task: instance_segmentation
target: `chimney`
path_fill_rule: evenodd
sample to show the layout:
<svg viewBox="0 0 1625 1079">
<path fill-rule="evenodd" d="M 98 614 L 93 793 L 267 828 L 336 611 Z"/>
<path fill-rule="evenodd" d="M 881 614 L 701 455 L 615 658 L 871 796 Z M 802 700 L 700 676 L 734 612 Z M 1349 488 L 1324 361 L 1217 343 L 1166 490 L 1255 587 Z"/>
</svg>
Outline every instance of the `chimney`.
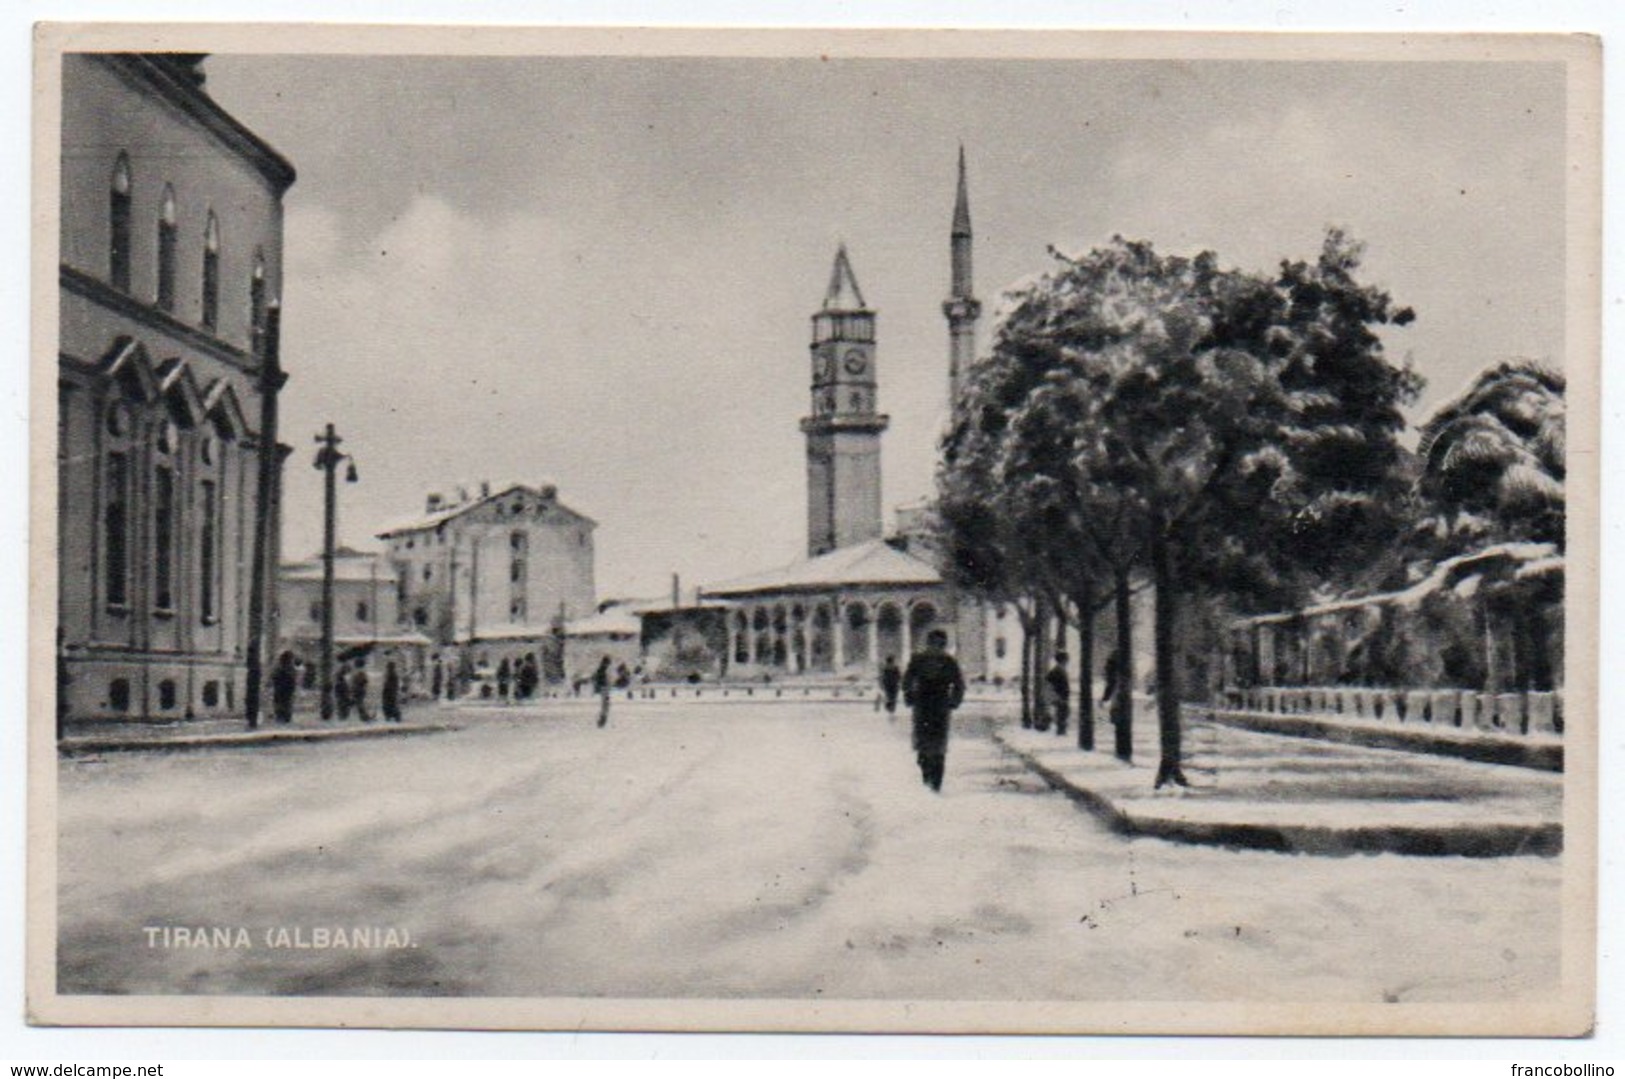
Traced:
<svg viewBox="0 0 1625 1079">
<path fill-rule="evenodd" d="M 433 514 L 439 512 L 443 506 L 443 497 L 439 492 L 428 494 L 426 499 L 425 512 L 429 514 Z"/>
<path fill-rule="evenodd" d="M 480 498 L 484 499 L 489 497 L 491 492 L 490 484 L 488 480 L 482 480 L 480 483 Z"/>
<path fill-rule="evenodd" d="M 675 571 L 672 575 L 671 594 L 672 607 L 674 610 L 681 607 L 680 577 Z"/>
</svg>

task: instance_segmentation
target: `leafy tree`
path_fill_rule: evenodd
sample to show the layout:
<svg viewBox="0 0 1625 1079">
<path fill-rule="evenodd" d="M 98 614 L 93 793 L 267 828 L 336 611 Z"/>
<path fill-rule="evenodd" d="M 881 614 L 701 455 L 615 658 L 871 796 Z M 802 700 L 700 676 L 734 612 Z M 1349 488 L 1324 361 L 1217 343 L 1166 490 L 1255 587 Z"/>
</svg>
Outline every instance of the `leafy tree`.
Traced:
<svg viewBox="0 0 1625 1079">
<path fill-rule="evenodd" d="M 1211 252 L 1193 258 L 1158 256 L 1148 244 L 1118 240 L 1077 259 L 1056 255 L 1060 266 L 1013 297 L 985 369 L 1002 392 L 969 400 L 961 415 L 982 441 L 981 481 L 1000 481 L 1012 516 L 1037 512 L 1064 537 L 1062 552 L 1026 544 L 1024 559 L 1056 571 L 1080 551 L 1089 552 L 1089 577 L 1108 567 L 1119 595 L 1119 634 L 1128 628 L 1121 601 L 1136 566 L 1149 573 L 1155 592 L 1156 689 L 1161 757 L 1156 783 L 1181 782 L 1180 603 L 1202 588 L 1287 592 L 1340 567 L 1376 542 L 1388 521 L 1384 500 L 1398 481 L 1400 405 L 1419 385 L 1414 375 L 1387 362 L 1373 324 L 1409 321 L 1410 311 L 1393 309 L 1386 294 L 1356 282 L 1360 248 L 1333 230 L 1316 264 L 1284 263 L 1277 278 L 1221 269 Z"/>
<path fill-rule="evenodd" d="M 1432 515 L 1425 523 L 1446 554 L 1460 553 L 1491 542 L 1518 541 L 1564 544 L 1565 500 L 1565 381 L 1562 375 L 1532 360 L 1502 362 L 1481 372 L 1461 396 L 1438 409 L 1423 425 L 1417 453 L 1424 463 L 1418 489 Z"/>
</svg>

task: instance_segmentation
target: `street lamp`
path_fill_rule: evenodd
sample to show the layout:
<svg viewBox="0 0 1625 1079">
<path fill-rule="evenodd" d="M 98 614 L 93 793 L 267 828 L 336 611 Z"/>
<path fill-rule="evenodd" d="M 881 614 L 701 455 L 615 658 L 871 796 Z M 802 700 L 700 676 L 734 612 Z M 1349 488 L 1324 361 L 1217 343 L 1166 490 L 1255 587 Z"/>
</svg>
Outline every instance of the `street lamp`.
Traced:
<svg viewBox="0 0 1625 1079">
<path fill-rule="evenodd" d="M 334 676 L 335 654 L 333 617 L 334 603 L 334 573 L 337 501 L 336 472 L 340 462 L 348 462 L 346 482 L 355 483 L 359 478 L 353 457 L 336 449 L 342 438 L 336 434 L 333 423 L 327 423 L 324 433 L 317 435 L 315 440 L 320 446 L 314 461 L 314 467 L 324 472 L 324 528 L 320 658 L 320 715 L 323 720 L 331 720 L 334 712 Z"/>
</svg>

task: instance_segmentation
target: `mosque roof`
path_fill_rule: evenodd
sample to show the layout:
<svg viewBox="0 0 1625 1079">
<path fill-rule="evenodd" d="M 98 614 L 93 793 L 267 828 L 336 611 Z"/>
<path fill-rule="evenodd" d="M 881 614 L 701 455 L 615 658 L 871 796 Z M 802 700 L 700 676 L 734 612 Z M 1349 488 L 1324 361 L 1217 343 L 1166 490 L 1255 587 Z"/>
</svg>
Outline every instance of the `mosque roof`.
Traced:
<svg viewBox="0 0 1625 1079">
<path fill-rule="evenodd" d="M 880 538 L 844 547 L 773 570 L 707 587 L 704 593 L 709 597 L 739 596 L 763 593 L 818 590 L 840 587 L 914 585 L 920 586 L 941 585 L 942 577 L 928 562 L 896 549 Z"/>
</svg>

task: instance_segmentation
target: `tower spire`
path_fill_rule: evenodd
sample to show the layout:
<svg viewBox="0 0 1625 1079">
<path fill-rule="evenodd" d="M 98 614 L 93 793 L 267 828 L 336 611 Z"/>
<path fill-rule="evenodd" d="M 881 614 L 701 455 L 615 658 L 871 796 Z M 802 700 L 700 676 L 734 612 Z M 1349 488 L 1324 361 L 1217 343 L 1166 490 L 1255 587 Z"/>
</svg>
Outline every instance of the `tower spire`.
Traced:
<svg viewBox="0 0 1625 1079">
<path fill-rule="evenodd" d="M 966 175 L 965 151 L 962 142 L 959 147 L 957 187 L 951 234 L 954 238 L 964 237 L 968 240 L 972 235 Z"/>
<path fill-rule="evenodd" d="M 950 339 L 949 368 L 950 409 L 959 396 L 964 374 L 974 361 L 976 348 L 975 336 L 981 305 L 974 295 L 972 277 L 972 240 L 965 152 L 962 142 L 959 147 L 956 196 L 950 235 L 951 275 L 950 295 L 943 305 L 943 312 L 948 322 Z"/>
<path fill-rule="evenodd" d="M 842 241 L 838 247 L 823 305 L 824 310 L 839 311 L 862 311 L 867 309 L 849 260 L 845 245 Z"/>
</svg>

